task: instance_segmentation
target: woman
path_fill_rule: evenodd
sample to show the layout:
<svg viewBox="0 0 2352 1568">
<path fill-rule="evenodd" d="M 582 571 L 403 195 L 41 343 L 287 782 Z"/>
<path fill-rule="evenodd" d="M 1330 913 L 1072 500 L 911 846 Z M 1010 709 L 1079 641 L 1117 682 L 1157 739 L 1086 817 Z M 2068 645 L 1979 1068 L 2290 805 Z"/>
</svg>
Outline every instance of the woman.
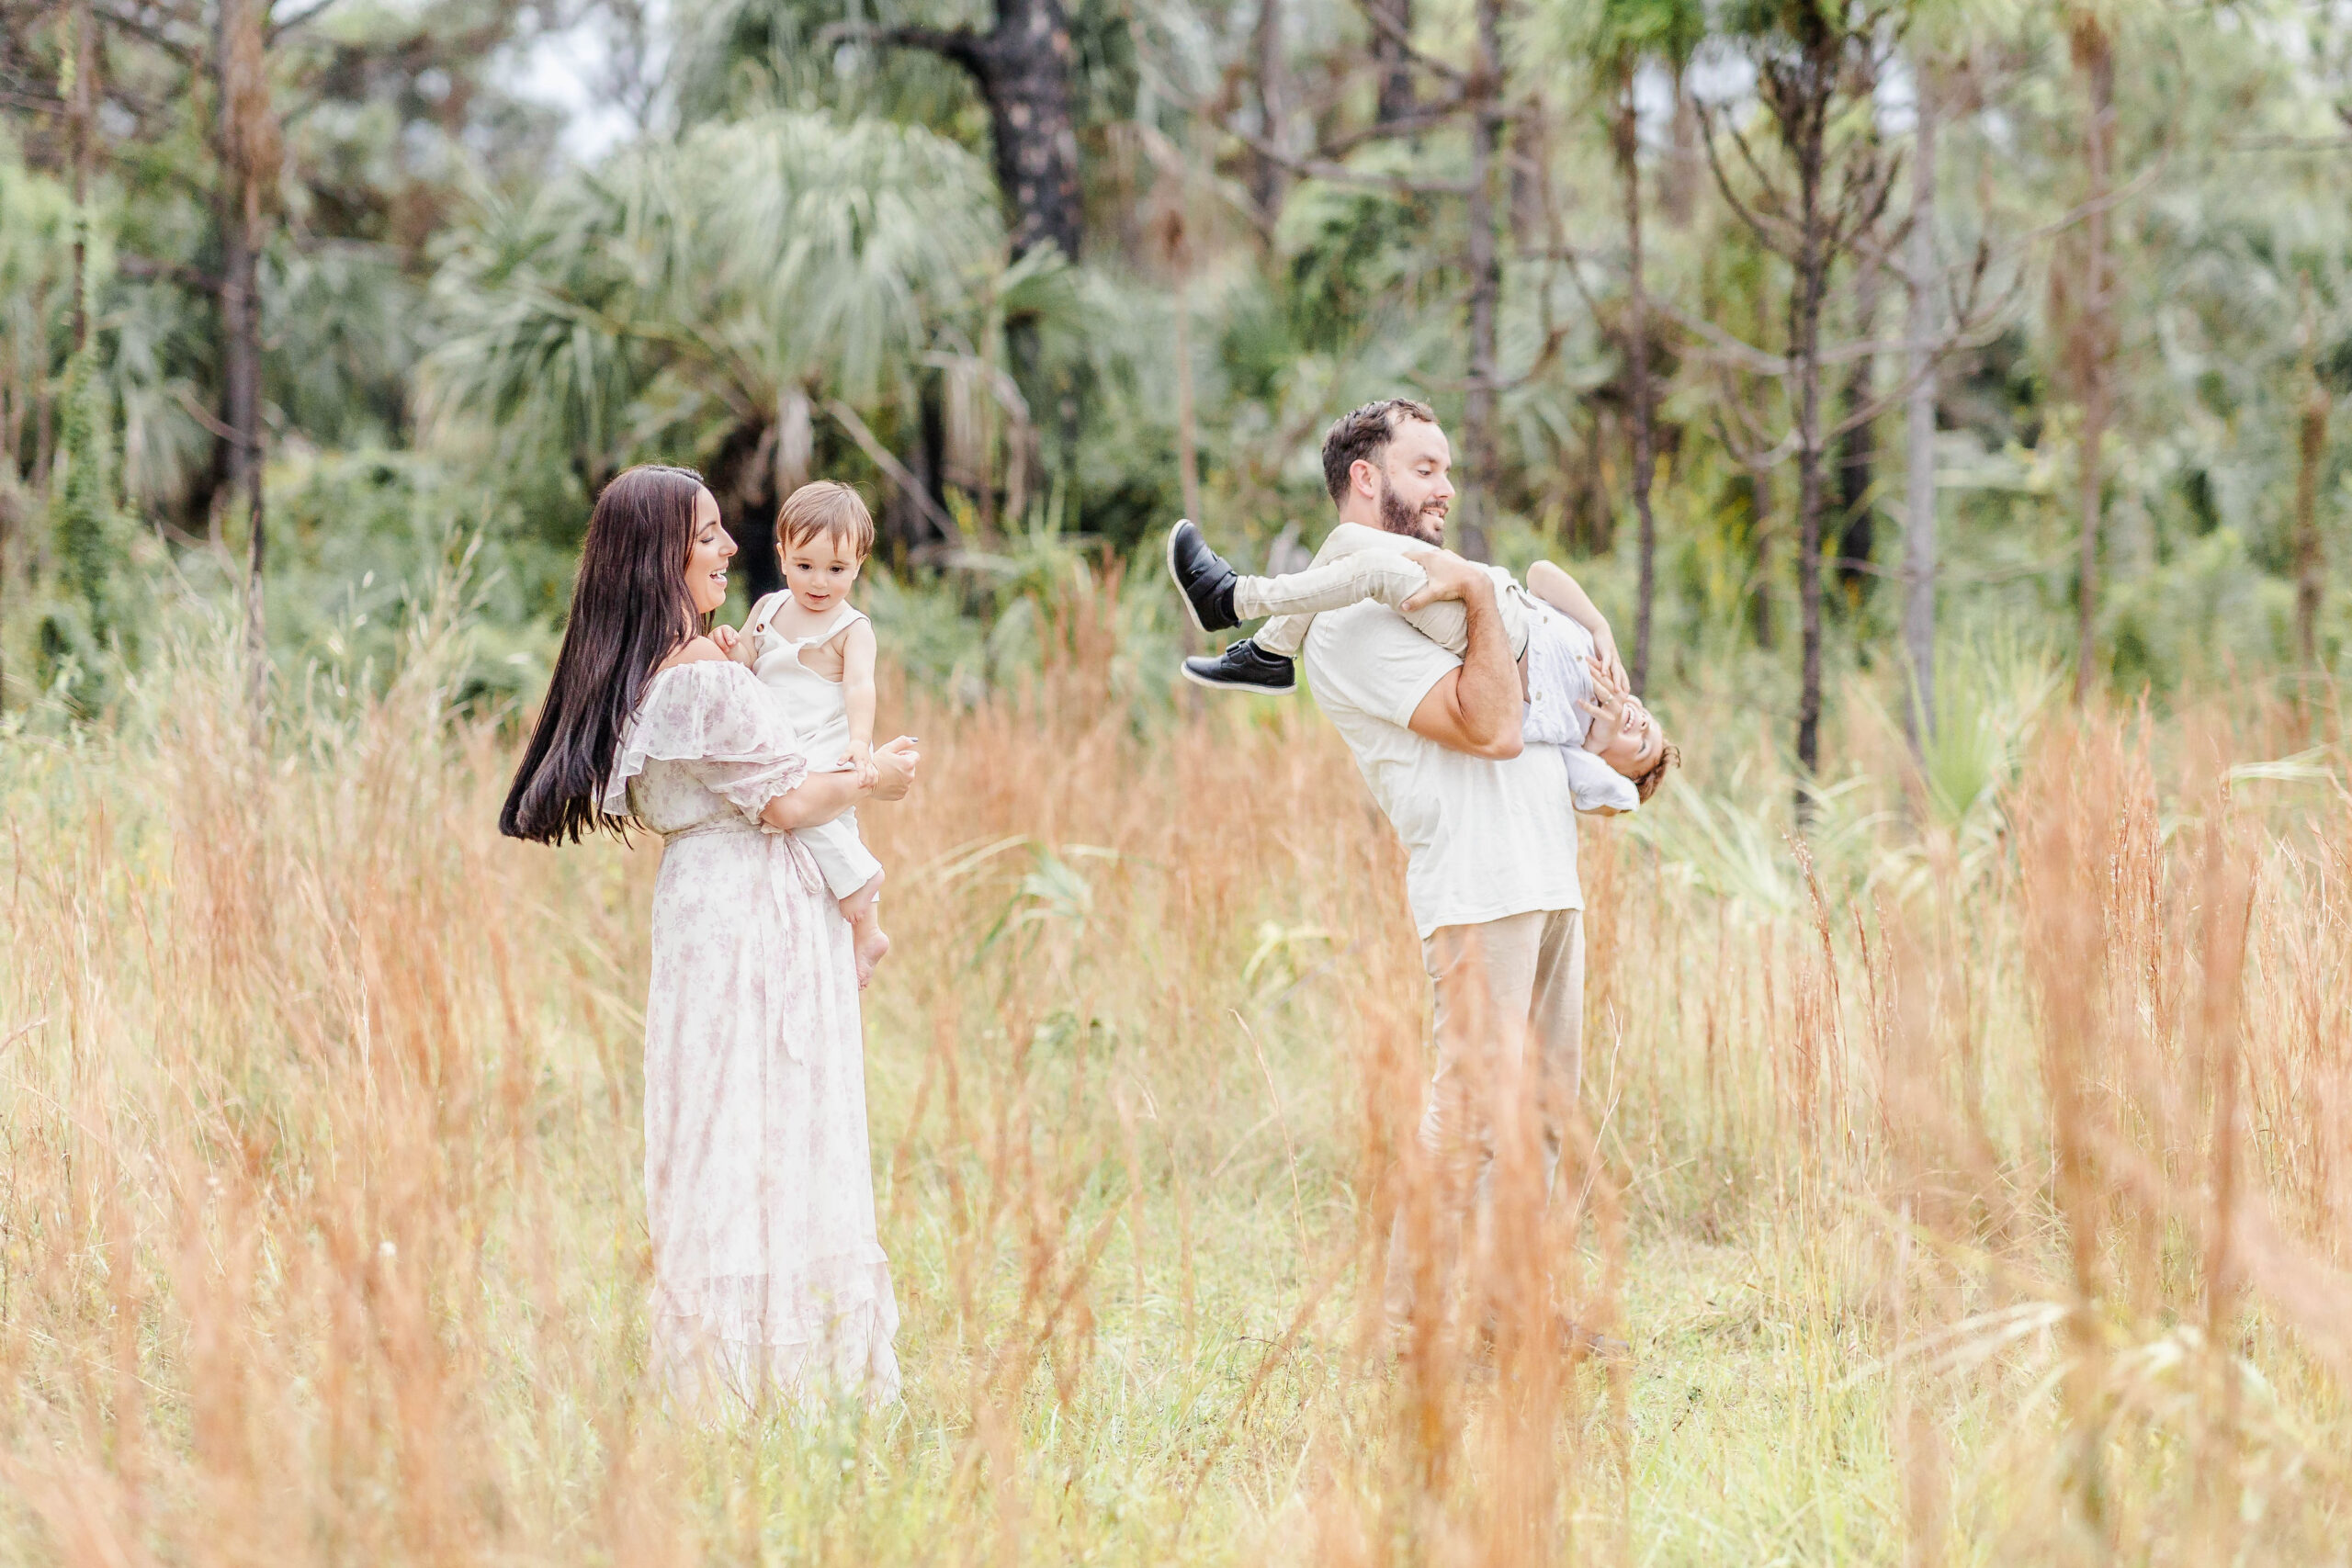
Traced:
<svg viewBox="0 0 2352 1568">
<path fill-rule="evenodd" d="M 666 844 L 653 898 L 644 1078 L 647 1199 L 654 1262 L 651 1349 L 657 1373 L 680 1401 L 707 1409 L 729 1398 L 750 1407 L 846 1390 L 886 1400 L 897 1393 L 896 1311 L 886 1258 L 876 1238 L 865 1102 L 859 1000 L 850 929 L 791 829 L 829 821 L 868 798 L 903 798 L 919 760 L 904 738 L 874 752 L 877 782 L 861 789 L 853 773 L 811 773 L 790 725 L 750 671 L 726 659 L 703 632 L 727 594 L 727 564 L 736 548 L 700 476 L 683 468 L 644 465 L 617 476 L 598 497 L 586 535 L 569 624 L 545 705 L 500 818 L 504 834 L 555 845 L 636 822 L 661 833 Z"/>
</svg>

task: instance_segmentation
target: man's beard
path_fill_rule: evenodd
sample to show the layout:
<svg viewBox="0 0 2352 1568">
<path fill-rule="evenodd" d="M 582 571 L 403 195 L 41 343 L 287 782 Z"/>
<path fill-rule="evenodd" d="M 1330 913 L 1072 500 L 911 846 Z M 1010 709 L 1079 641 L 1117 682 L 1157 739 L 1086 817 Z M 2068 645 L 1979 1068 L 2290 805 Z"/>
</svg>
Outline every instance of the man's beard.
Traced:
<svg viewBox="0 0 2352 1568">
<path fill-rule="evenodd" d="M 1442 546 L 1443 541 L 1444 513 L 1442 509 L 1413 510 L 1398 496 L 1384 474 L 1378 503 L 1379 523 L 1384 531 L 1413 537 L 1433 546 Z"/>
</svg>

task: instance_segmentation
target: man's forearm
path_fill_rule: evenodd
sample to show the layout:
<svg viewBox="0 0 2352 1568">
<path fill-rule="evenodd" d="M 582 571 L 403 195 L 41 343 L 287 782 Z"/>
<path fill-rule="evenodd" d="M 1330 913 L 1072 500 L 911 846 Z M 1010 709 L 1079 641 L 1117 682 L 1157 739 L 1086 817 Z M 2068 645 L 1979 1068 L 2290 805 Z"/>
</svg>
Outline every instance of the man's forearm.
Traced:
<svg viewBox="0 0 2352 1568">
<path fill-rule="evenodd" d="M 1466 645 L 1457 689 L 1457 700 L 1464 733 L 1482 745 L 1518 745 L 1522 712 L 1521 683 L 1491 586 L 1483 582 L 1462 600 L 1466 615 Z"/>
</svg>

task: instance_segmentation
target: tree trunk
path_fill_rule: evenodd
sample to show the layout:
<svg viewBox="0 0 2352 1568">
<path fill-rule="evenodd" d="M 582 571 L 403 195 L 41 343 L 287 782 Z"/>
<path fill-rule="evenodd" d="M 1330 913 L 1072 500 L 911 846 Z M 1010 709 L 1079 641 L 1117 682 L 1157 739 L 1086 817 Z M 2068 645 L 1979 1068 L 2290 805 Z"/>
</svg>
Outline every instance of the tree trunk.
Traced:
<svg viewBox="0 0 2352 1568">
<path fill-rule="evenodd" d="M 76 0 L 74 9 L 73 83 L 69 99 L 73 146 L 73 190 L 75 210 L 72 260 L 73 348 L 78 356 L 87 342 L 87 244 L 90 226 L 88 206 L 95 155 L 93 97 L 96 62 L 96 24 L 90 0 Z"/>
<path fill-rule="evenodd" d="M 933 51 L 961 67 L 974 79 L 989 110 L 993 165 L 1001 197 L 1012 209 L 1010 251 L 1016 259 L 1048 243 L 1072 262 L 1080 256 L 1083 214 L 1070 76 L 1076 56 L 1064 0 L 997 0 L 995 26 L 987 33 L 909 27 L 887 29 L 878 35 L 883 42 Z"/>
<path fill-rule="evenodd" d="M 1497 345 L 1500 277 L 1494 196 L 1494 171 L 1503 124 L 1498 100 L 1500 61 L 1500 0 L 1476 0 L 1477 45 L 1470 90 L 1473 110 L 1467 209 L 1466 265 L 1471 278 L 1468 303 L 1468 384 L 1464 399 L 1464 432 L 1469 479 L 1463 487 L 1453 547 L 1467 558 L 1486 562 L 1491 555 L 1487 528 L 1492 515 L 1500 460 L 1496 432 Z"/>
<path fill-rule="evenodd" d="M 1847 432 L 1842 439 L 1839 462 L 1839 498 L 1841 516 L 1838 579 L 1850 604 L 1858 608 L 1867 591 L 1875 542 L 1875 505 L 1871 495 L 1876 455 L 1874 425 L 1866 422 Z M 1855 329 L 1858 340 L 1867 342 L 1876 331 L 1881 278 L 1877 263 L 1865 257 L 1859 265 L 1856 282 Z M 1842 407 L 1849 419 L 1867 407 L 1875 399 L 1875 355 L 1865 354 L 1853 362 L 1843 389 Z"/>
<path fill-rule="evenodd" d="M 2294 553 L 2296 571 L 2296 630 L 2300 657 L 2308 669 L 2319 668 L 2316 629 L 2324 584 L 2324 559 L 2317 519 L 2317 487 L 2332 403 L 2329 390 L 2314 374 L 2308 378 L 2301 419 L 2294 519 Z"/>
<path fill-rule="evenodd" d="M 267 532 L 264 501 L 257 278 L 265 180 L 274 175 L 279 150 L 270 109 L 265 51 L 266 0 L 220 0 L 216 16 L 215 67 L 220 115 L 221 271 L 220 294 L 223 357 L 223 423 L 227 430 L 229 494 L 243 491 L 249 528 L 246 592 L 246 638 L 254 707 L 257 717 L 266 694 L 266 628 L 264 594 Z"/>
<path fill-rule="evenodd" d="M 1365 0 L 1367 14 L 1373 24 L 1372 53 L 1377 73 L 1376 120 L 1382 124 L 1393 124 L 1416 113 L 1416 93 L 1408 43 L 1413 28 L 1412 0 Z"/>
<path fill-rule="evenodd" d="M 2098 548 L 2102 505 L 2101 446 L 2109 413 L 2109 292 L 2107 204 L 2109 187 L 2114 115 L 2112 43 L 2100 22 L 2088 13 L 2078 13 L 2072 22 L 2070 42 L 2074 62 L 2084 76 L 2090 102 L 2084 150 L 2088 187 L 2075 359 L 2084 405 L 2080 456 L 2080 531 L 2076 701 L 2086 699 L 2092 682 L 2096 654 Z"/>
<path fill-rule="evenodd" d="M 1678 65 L 1673 73 L 1674 107 L 1671 122 L 1671 148 L 1660 190 L 1661 205 L 1669 222 L 1679 229 L 1691 221 L 1704 155 L 1700 145 L 1702 128 L 1696 103 L 1689 85 L 1687 69 Z"/>
<path fill-rule="evenodd" d="M 1203 522 L 1197 456 L 1197 424 L 1189 313 L 1189 286 L 1180 279 L 1177 290 L 1174 317 L 1174 349 L 1176 357 L 1177 431 L 1181 494 L 1184 516 L 1197 523 Z"/>
<path fill-rule="evenodd" d="M 1253 38 L 1256 85 L 1261 114 L 1261 136 L 1270 149 L 1286 148 L 1290 95 L 1283 44 L 1281 0 L 1261 0 Z M 1251 197 L 1262 221 L 1271 229 L 1280 211 L 1288 185 L 1288 171 L 1272 152 L 1256 153 L 1251 181 Z"/>
<path fill-rule="evenodd" d="M 1638 525 L 1638 563 L 1634 655 L 1631 673 L 1635 692 L 1646 690 L 1654 613 L 1656 535 L 1651 492 L 1655 468 L 1654 434 L 1646 324 L 1637 117 L 1630 72 L 1619 84 L 1617 112 L 1612 137 L 1621 182 L 1628 250 L 1628 302 L 1625 348 L 1629 387 L 1633 458 L 1633 493 Z"/>
<path fill-rule="evenodd" d="M 1909 387 L 1906 408 L 1905 585 L 1905 641 L 1914 696 L 1905 709 L 1905 729 L 1916 756 L 1936 728 L 1934 683 L 1938 542 L 1933 446 L 1937 389 L 1932 341 L 1935 329 L 1935 109 L 1929 62 L 1922 58 L 1916 65 L 1917 120 L 1908 263 L 1906 330 Z"/>
<path fill-rule="evenodd" d="M 1797 388 L 1799 570 L 1802 659 L 1796 747 L 1799 763 L 1808 781 L 1818 770 L 1822 688 L 1821 516 L 1824 496 L 1819 330 L 1829 261 L 1821 203 L 1829 99 L 1836 85 L 1836 43 L 1817 19 L 1807 40 L 1804 80 L 1809 96 L 1791 104 L 1781 128 L 1796 166 L 1799 197 L 1798 245 L 1789 317 L 1790 365 Z M 1801 822 L 1809 815 L 1811 797 L 1801 785 L 1796 803 Z"/>
</svg>

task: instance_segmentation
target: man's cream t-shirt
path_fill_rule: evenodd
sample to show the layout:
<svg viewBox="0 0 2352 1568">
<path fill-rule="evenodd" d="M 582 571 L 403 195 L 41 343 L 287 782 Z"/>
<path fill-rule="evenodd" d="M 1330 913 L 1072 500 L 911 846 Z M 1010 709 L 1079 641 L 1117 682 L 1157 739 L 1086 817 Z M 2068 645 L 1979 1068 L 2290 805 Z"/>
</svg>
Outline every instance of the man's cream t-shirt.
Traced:
<svg viewBox="0 0 2352 1568">
<path fill-rule="evenodd" d="M 1561 760 L 1555 746 L 1530 746 L 1516 759 L 1493 761 L 1459 753 L 1413 733 L 1407 726 L 1424 696 L 1462 661 L 1382 604 L 1367 604 L 1316 616 L 1302 654 L 1314 697 L 1350 746 L 1371 791 L 1408 851 L 1408 898 L 1421 937 L 1442 926 L 1482 923 L 1532 911 L 1582 908 L 1575 822 Z"/>
</svg>

